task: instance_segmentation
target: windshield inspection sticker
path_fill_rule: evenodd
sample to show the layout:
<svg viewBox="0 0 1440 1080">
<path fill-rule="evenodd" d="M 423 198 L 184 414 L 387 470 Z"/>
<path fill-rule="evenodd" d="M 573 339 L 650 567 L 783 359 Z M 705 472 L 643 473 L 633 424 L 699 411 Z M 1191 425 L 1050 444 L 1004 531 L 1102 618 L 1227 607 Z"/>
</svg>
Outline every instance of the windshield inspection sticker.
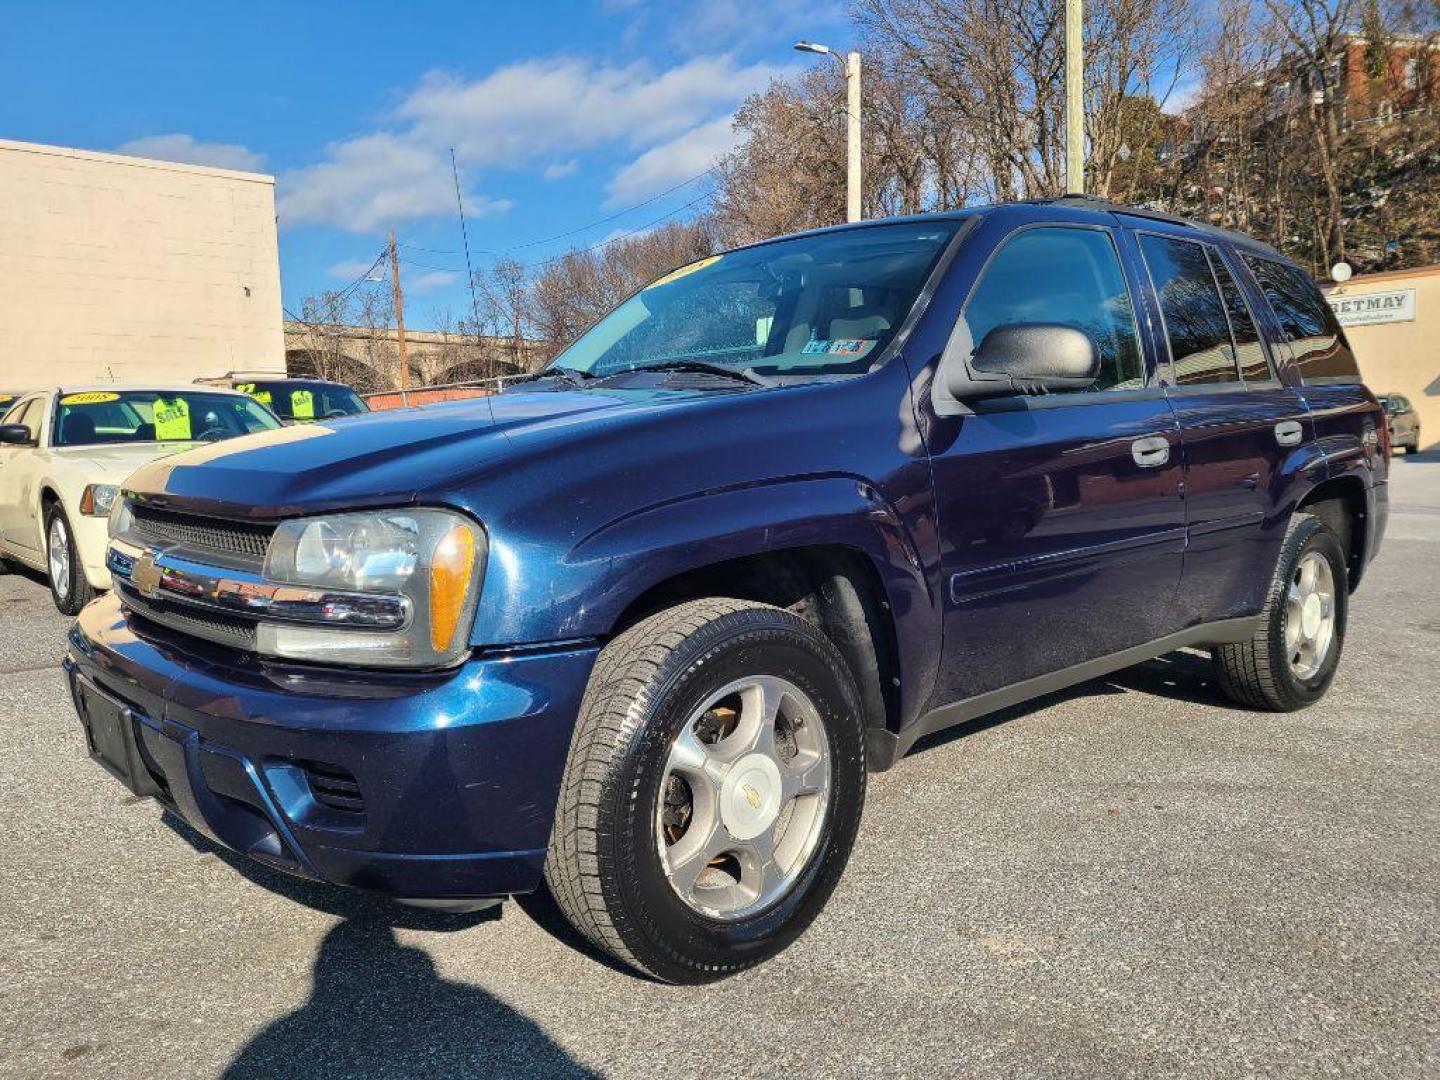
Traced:
<svg viewBox="0 0 1440 1080">
<path fill-rule="evenodd" d="M 828 351 L 833 354 L 842 355 L 859 356 L 867 352 L 874 342 L 868 339 L 836 339 L 830 343 Z"/>
<path fill-rule="evenodd" d="M 806 342 L 801 351 L 804 354 L 822 354 L 830 351 L 831 342 L 827 339 L 813 339 Z"/>
<path fill-rule="evenodd" d="M 111 392 L 84 392 L 65 396 L 60 400 L 60 405 L 81 405 L 105 403 L 119 400 L 120 394 Z"/>
</svg>

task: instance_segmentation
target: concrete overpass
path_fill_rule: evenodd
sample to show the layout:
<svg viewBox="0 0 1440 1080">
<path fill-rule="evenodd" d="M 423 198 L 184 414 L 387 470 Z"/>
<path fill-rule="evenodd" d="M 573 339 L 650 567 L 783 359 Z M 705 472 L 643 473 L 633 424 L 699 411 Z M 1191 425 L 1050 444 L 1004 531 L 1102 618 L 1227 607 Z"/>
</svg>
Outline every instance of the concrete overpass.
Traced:
<svg viewBox="0 0 1440 1080">
<path fill-rule="evenodd" d="M 289 319 L 284 323 L 285 369 L 291 375 L 312 375 L 348 383 L 364 393 L 399 387 L 398 335 L 393 327 L 370 327 L 307 323 Z M 527 340 L 516 343 L 513 339 L 444 332 L 406 329 L 411 387 L 492 378 L 532 371 L 549 355 L 543 343 Z"/>
</svg>

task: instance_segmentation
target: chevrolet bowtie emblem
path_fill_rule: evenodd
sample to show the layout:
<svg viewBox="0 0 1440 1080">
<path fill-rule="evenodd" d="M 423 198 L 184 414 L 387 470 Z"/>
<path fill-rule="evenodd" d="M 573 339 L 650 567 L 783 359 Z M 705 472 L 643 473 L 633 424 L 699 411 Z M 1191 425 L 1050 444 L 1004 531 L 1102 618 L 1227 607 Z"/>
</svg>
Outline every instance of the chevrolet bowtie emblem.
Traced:
<svg viewBox="0 0 1440 1080">
<path fill-rule="evenodd" d="M 135 588 L 146 598 L 155 599 L 158 595 L 163 572 L 155 563 L 153 554 L 147 551 L 135 561 L 131 574 L 130 579 Z"/>
<path fill-rule="evenodd" d="M 743 791 L 746 799 L 753 809 L 758 811 L 761 806 L 761 799 L 759 793 L 750 785 L 747 784 L 743 786 Z"/>
</svg>

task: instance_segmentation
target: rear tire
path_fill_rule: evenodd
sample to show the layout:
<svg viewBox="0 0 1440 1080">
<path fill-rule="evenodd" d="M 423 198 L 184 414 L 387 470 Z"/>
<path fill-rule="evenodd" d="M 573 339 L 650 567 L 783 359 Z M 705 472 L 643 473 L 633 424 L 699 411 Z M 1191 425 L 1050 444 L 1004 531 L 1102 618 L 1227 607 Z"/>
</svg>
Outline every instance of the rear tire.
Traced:
<svg viewBox="0 0 1440 1080">
<path fill-rule="evenodd" d="M 1346 626 L 1348 586 L 1347 563 L 1338 536 L 1315 515 L 1299 513 L 1290 522 L 1256 633 L 1248 641 L 1216 646 L 1212 653 L 1219 686 L 1234 702 L 1268 711 L 1293 711 L 1317 702 L 1328 689 L 1338 667 Z"/>
<path fill-rule="evenodd" d="M 45 516 L 46 532 L 47 578 L 54 603 L 62 614 L 74 616 L 97 595 L 85 576 L 69 522 L 60 504 L 55 502 Z"/>
<path fill-rule="evenodd" d="M 829 640 L 809 623 L 781 608 L 729 599 L 705 599 L 682 604 L 642 620 L 603 649 L 590 679 L 574 733 L 545 868 L 545 881 L 563 915 L 593 945 L 624 964 L 664 982 L 698 984 L 722 978 L 768 960 L 793 942 L 818 914 L 841 876 L 858 827 L 866 784 L 863 706 L 847 664 Z"/>
</svg>

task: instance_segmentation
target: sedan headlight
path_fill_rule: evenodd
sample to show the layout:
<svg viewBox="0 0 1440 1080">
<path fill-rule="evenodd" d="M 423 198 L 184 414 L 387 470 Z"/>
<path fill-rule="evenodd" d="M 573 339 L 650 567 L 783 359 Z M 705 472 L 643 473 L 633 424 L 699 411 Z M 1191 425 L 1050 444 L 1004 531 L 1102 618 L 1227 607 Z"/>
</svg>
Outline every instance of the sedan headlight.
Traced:
<svg viewBox="0 0 1440 1080">
<path fill-rule="evenodd" d="M 280 524 L 269 543 L 263 573 L 269 581 L 354 593 L 405 596 L 413 616 L 401 630 L 385 632 L 261 621 L 257 628 L 257 649 L 271 655 L 324 662 L 422 668 L 443 666 L 459 659 L 468 646 L 469 631 L 483 575 L 485 537 L 477 523 L 457 513 L 435 509 L 410 509 L 298 519 Z"/>
<path fill-rule="evenodd" d="M 99 517 L 109 517 L 119 494 L 119 485 L 107 484 L 89 484 L 83 490 L 79 505 L 80 512 L 86 516 Z"/>
</svg>

